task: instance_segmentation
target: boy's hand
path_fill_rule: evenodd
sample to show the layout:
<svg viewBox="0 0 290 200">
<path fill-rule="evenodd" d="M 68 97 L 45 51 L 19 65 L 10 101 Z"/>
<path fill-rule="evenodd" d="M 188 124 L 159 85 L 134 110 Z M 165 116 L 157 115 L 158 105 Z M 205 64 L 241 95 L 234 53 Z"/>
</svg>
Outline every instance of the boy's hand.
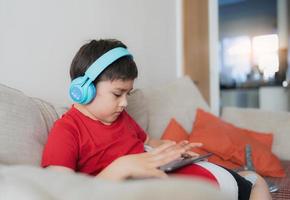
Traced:
<svg viewBox="0 0 290 200">
<path fill-rule="evenodd" d="M 176 144 L 176 142 L 169 140 L 165 140 L 149 139 L 148 144 L 149 145 L 154 148 L 156 148 L 161 145 L 174 142 L 176 145 L 176 149 L 184 149 L 185 152 L 182 155 L 182 157 L 196 157 L 200 155 L 196 153 L 191 150 L 196 147 L 201 147 L 202 145 L 202 143 L 189 143 L 189 141 L 188 140 L 184 140 L 179 142 Z"/>
<path fill-rule="evenodd" d="M 178 147 L 175 142 L 168 142 L 162 145 L 161 145 L 153 150 L 154 151 L 138 154 L 127 155 L 119 158 L 109 165 L 104 171 L 111 171 L 110 176 L 118 174 L 119 179 L 123 179 L 132 177 L 133 178 L 138 178 L 155 177 L 162 178 L 168 176 L 163 172 L 157 168 L 168 163 L 176 159 L 181 157 L 182 153 L 186 151 L 182 148 Z"/>
<path fill-rule="evenodd" d="M 183 141 L 177 144 L 172 141 L 168 141 L 163 144 L 152 150 L 152 151 L 139 154 L 134 154 L 123 156 L 119 158 L 114 161 L 98 175 L 107 179 L 116 180 L 120 180 L 128 178 L 138 178 L 155 177 L 162 178 L 167 177 L 167 174 L 157 168 L 179 158 L 186 154 L 189 156 L 198 156 L 198 154 L 190 151 L 193 147 L 198 147 L 202 145 L 199 143 L 190 143 L 187 141 Z"/>
<path fill-rule="evenodd" d="M 185 151 L 182 155 L 182 157 L 186 158 L 191 157 L 197 157 L 200 155 L 192 151 L 193 148 L 200 147 L 202 146 L 202 143 L 190 143 L 189 141 L 185 140 L 182 141 L 177 144 L 177 145 L 181 147 L 182 149 L 183 147 Z"/>
<path fill-rule="evenodd" d="M 170 143 L 174 142 L 176 145 L 176 149 L 183 149 L 184 151 L 184 153 L 182 153 L 182 157 L 186 157 L 184 158 L 191 157 L 197 157 L 200 155 L 196 153 L 191 150 L 196 147 L 201 147 L 202 145 L 202 143 L 191 143 L 187 140 L 179 141 L 181 142 L 175 143 L 174 141 L 168 140 L 159 140 L 159 144 L 163 144 Z M 155 140 L 155 144 L 156 142 L 158 140 Z"/>
</svg>

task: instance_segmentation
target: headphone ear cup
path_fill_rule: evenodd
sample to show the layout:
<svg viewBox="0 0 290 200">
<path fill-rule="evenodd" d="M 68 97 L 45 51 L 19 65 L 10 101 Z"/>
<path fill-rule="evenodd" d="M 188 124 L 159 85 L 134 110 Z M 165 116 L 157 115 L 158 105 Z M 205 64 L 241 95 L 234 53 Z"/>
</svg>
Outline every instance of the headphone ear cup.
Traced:
<svg viewBox="0 0 290 200">
<path fill-rule="evenodd" d="M 95 98 L 96 94 L 96 89 L 93 82 L 89 84 L 86 88 L 87 91 L 86 98 L 82 104 L 87 104 L 89 103 Z"/>
<path fill-rule="evenodd" d="M 81 103 L 84 101 L 86 94 L 85 88 L 83 86 L 86 80 L 86 78 L 82 76 L 75 79 L 71 82 L 70 87 L 69 93 L 71 98 L 74 102 Z"/>
</svg>

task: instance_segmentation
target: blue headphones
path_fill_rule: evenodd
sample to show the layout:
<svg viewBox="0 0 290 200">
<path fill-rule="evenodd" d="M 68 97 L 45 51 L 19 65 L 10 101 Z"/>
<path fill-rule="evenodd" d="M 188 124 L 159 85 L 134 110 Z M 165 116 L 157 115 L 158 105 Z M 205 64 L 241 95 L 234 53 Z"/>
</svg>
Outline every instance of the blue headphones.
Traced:
<svg viewBox="0 0 290 200">
<path fill-rule="evenodd" d="M 87 104 L 92 101 L 95 97 L 96 93 L 96 89 L 94 84 L 93 83 L 93 82 L 102 72 L 104 70 L 111 64 L 118 59 L 125 56 L 132 56 L 128 51 L 126 48 L 121 47 L 117 47 L 117 48 L 112 49 L 107 52 L 97 59 L 86 71 L 84 76 L 78 77 L 71 82 L 69 92 L 70 96 L 73 101 L 78 103 L 81 104 Z"/>
</svg>

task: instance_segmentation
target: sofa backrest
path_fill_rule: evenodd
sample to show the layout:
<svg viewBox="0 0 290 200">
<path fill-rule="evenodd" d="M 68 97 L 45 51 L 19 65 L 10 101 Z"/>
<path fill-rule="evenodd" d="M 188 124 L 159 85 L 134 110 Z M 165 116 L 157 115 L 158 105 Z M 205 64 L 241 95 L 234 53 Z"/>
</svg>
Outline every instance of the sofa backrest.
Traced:
<svg viewBox="0 0 290 200">
<path fill-rule="evenodd" d="M 149 112 L 148 111 L 148 105 L 145 98 L 144 93 L 143 91 L 139 89 L 135 89 L 128 97 L 128 106 L 126 109 L 127 111 L 134 120 L 146 131 L 148 130 L 148 125 L 149 121 L 148 117 Z"/>
<path fill-rule="evenodd" d="M 185 76 L 169 83 L 164 85 L 147 88 L 142 89 L 147 103 L 148 109 L 148 128 L 146 129 L 150 136 L 156 138 L 160 138 L 163 132 L 169 123 L 171 118 L 175 118 L 185 129 L 188 133 L 191 132 L 197 108 L 201 108 L 207 111 L 210 110 L 208 105 L 197 88 L 193 82 L 189 77 Z"/>
<path fill-rule="evenodd" d="M 51 104 L 38 98 L 33 98 L 26 95 L 22 92 L 4 85 L 0 83 L 0 164 L 8 164 L 6 165 L 18 164 L 39 165 L 41 161 L 42 152 L 50 130 L 55 120 L 57 120 L 69 107 L 55 107 Z M 137 89 L 133 93 L 128 100 L 130 105 L 127 110 L 145 131 L 148 126 L 148 108 L 144 96 L 141 90 Z"/>
<path fill-rule="evenodd" d="M 26 95 L 20 91 L 0 84 L 0 164 L 23 164 L 38 165 L 40 164 L 43 148 L 46 142 L 48 134 L 55 120 L 57 120 L 68 108 L 63 108 L 59 109 L 49 103 L 37 98 L 33 98 Z M 169 84 L 152 88 L 136 89 L 128 99 L 128 106 L 127 111 L 145 131 L 155 138 L 160 138 L 171 118 L 175 118 L 188 132 L 191 130 L 195 115 L 195 111 L 198 106 L 208 111 L 209 108 L 196 87 L 188 77 L 184 77 Z"/>
<path fill-rule="evenodd" d="M 0 84 L 0 164 L 26 164 L 39 165 L 41 157 L 43 146 L 46 142 L 48 130 L 49 130 L 53 123 L 58 117 L 58 115 L 52 105 L 44 101 L 26 96 L 22 92 L 4 85 Z"/>
<path fill-rule="evenodd" d="M 290 150 L 289 146 L 290 136 L 290 113 L 285 111 L 269 111 L 251 108 L 244 108 L 224 107 L 222 113 L 222 119 L 235 125 L 239 127 L 253 130 L 263 132 L 271 132 L 274 136 L 272 150 L 280 159 L 290 160 Z"/>
</svg>

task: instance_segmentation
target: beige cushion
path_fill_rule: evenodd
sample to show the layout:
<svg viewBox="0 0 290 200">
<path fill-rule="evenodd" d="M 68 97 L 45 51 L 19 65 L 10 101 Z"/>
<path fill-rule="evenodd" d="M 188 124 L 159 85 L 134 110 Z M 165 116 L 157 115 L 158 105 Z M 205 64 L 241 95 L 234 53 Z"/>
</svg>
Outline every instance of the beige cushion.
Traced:
<svg viewBox="0 0 290 200">
<path fill-rule="evenodd" d="M 42 150 L 47 138 L 47 134 L 50 127 L 54 121 L 58 117 L 52 106 L 42 100 L 30 98 L 19 91 L 0 84 L 0 163 L 5 164 L 28 164 L 39 165 L 41 158 Z"/>
<path fill-rule="evenodd" d="M 163 86 L 148 88 L 143 89 L 148 106 L 149 115 L 148 132 L 153 138 L 160 138 L 162 134 L 169 122 L 173 117 L 189 132 L 191 131 L 193 122 L 195 117 L 195 112 L 198 107 L 202 108 L 208 111 L 209 107 L 192 81 L 188 77 L 184 77 Z"/>
<path fill-rule="evenodd" d="M 128 106 L 126 110 L 142 128 L 146 131 L 147 131 L 148 127 L 148 106 L 145 100 L 143 92 L 139 89 L 135 89 L 129 97 L 128 95 Z"/>
<path fill-rule="evenodd" d="M 290 160 L 290 150 L 289 146 L 290 136 L 290 112 L 285 112 L 267 111 L 255 109 L 236 108 L 230 107 L 225 107 L 222 112 L 222 119 L 226 121 L 230 122 L 240 127 L 258 131 L 267 132 L 272 132 L 274 135 L 274 140 L 272 149 L 275 154 L 281 159 Z"/>
</svg>

